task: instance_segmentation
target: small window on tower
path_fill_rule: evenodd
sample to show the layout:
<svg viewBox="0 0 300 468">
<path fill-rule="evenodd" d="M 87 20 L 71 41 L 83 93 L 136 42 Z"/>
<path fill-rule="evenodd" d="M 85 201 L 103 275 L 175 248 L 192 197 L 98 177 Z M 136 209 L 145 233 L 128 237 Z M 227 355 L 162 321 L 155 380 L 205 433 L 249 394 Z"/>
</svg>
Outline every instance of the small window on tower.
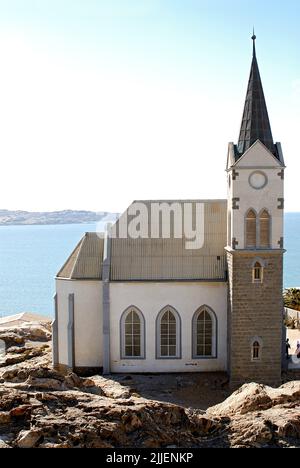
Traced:
<svg viewBox="0 0 300 468">
<path fill-rule="evenodd" d="M 253 270 L 253 283 L 262 283 L 263 281 L 263 269 L 262 265 L 258 262 L 257 261 L 254 265 Z"/>
<path fill-rule="evenodd" d="M 260 360 L 260 353 L 261 347 L 258 341 L 255 341 L 252 346 L 252 360 L 255 361 Z"/>
</svg>

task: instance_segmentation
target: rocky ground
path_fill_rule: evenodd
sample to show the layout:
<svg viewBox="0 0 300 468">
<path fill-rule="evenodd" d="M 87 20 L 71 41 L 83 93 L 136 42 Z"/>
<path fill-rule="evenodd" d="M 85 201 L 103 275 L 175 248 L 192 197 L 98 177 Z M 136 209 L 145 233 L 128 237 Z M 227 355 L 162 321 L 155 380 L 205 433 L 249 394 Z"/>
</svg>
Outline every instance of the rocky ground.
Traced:
<svg viewBox="0 0 300 468">
<path fill-rule="evenodd" d="M 53 448 L 91 447 L 105 448 L 128 447 L 186 447 L 300 447 L 300 382 L 288 382 L 277 390 L 253 383 L 244 386 L 230 396 L 225 376 L 221 374 L 122 376 L 82 378 L 73 373 L 65 374 L 51 369 L 51 334 L 48 325 L 35 323 L 16 328 L 0 329 L 0 340 L 5 340 L 7 351 L 5 356 L 0 357 L 0 448 L 26 447 Z"/>
</svg>

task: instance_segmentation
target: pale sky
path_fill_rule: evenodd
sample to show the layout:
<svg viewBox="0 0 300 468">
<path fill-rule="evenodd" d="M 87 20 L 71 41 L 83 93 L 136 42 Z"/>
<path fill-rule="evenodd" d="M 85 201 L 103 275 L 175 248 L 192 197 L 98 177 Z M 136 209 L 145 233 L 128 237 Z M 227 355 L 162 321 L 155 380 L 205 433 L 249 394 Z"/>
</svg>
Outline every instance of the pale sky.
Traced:
<svg viewBox="0 0 300 468">
<path fill-rule="evenodd" d="M 1 163 L 0 208 L 34 210 L 84 209 L 102 211 L 122 211 L 134 199 L 226 198 L 225 167 L 228 141 L 237 142 L 250 68 L 252 51 L 251 34 L 254 23 L 257 36 L 257 53 L 275 142 L 281 141 L 287 166 L 286 179 L 286 207 L 288 211 L 300 211 L 299 190 L 300 157 L 298 147 L 300 128 L 300 4 L 298 0 L 207 0 L 0 0 L 0 159 Z"/>
</svg>

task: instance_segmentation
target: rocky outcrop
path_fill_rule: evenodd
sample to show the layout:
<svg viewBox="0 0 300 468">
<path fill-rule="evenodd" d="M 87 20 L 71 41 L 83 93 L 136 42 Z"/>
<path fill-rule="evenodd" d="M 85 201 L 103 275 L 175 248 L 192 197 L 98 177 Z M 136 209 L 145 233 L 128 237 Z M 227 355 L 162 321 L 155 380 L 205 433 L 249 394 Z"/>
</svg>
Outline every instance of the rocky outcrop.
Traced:
<svg viewBox="0 0 300 468">
<path fill-rule="evenodd" d="M 189 375 L 173 376 L 168 380 L 173 384 L 167 389 L 168 378 L 164 376 L 114 376 L 110 378 L 95 376 L 85 379 L 72 372 L 63 373 L 51 367 L 51 353 L 50 330 L 43 324 L 29 324 L 18 329 L 1 329 L 1 338 L 6 342 L 7 352 L 0 362 L 0 448 L 63 448 L 82 447 L 95 448 L 146 447 L 153 448 L 178 447 L 300 447 L 300 382 L 290 382 L 277 389 L 253 383 L 245 385 L 226 399 L 224 395 L 225 379 L 214 376 L 210 379 L 206 376 L 196 382 L 196 376 Z M 187 399 L 188 394 L 196 391 L 196 395 L 207 392 L 222 402 L 205 410 L 194 405 L 192 409 L 188 404 L 195 399 Z M 176 391 L 182 401 L 181 405 L 174 403 Z"/>
<path fill-rule="evenodd" d="M 108 379 L 98 375 L 88 379 L 77 376 L 74 372 L 63 373 L 53 369 L 51 365 L 51 357 L 50 334 L 44 324 L 29 324 L 18 329 L 2 329 L 0 337 L 6 342 L 7 352 L 0 362 L 0 440 L 3 447 L 31 448 L 78 447 L 161 447 L 174 445 L 179 447 L 209 445 L 209 437 L 219 432 L 223 427 L 219 418 L 207 417 L 177 405 L 143 398 L 125 382 L 132 382 L 125 379 L 123 384 L 116 379 Z"/>
<path fill-rule="evenodd" d="M 7 348 L 19 347 L 14 350 L 16 351 L 18 348 L 21 353 L 20 347 L 29 342 L 49 342 L 51 339 L 51 324 L 46 322 L 42 323 L 34 323 L 25 323 L 18 327 L 12 327 L 0 328 L 0 339 L 4 341 Z"/>
<path fill-rule="evenodd" d="M 23 448 L 36 447 L 162 447 L 170 445 L 175 445 L 179 447 L 187 447 L 209 445 L 209 436 L 216 434 L 222 429 L 222 424 L 218 419 L 190 413 L 185 409 L 179 406 L 160 402 L 149 401 L 142 398 L 113 399 L 89 393 L 83 386 L 81 390 L 76 389 L 64 391 L 37 391 L 25 392 L 11 387 L 1 390 L 0 418 L 0 432 L 8 437 L 6 444 L 10 446 Z M 208 441 L 204 440 L 208 435 Z"/>
<path fill-rule="evenodd" d="M 208 409 L 207 414 L 213 417 L 229 417 L 228 432 L 229 441 L 231 446 L 251 447 L 274 446 L 291 446 L 300 447 L 300 381 L 286 383 L 277 389 L 254 383 L 244 385 L 221 404 Z"/>
<path fill-rule="evenodd" d="M 254 383 L 247 384 L 243 386 L 222 403 L 213 407 L 208 409 L 208 414 L 220 416 L 234 416 L 246 414 L 257 411 L 267 410 L 273 407 L 293 403 L 300 403 L 300 381 L 286 383 L 277 389 Z"/>
</svg>

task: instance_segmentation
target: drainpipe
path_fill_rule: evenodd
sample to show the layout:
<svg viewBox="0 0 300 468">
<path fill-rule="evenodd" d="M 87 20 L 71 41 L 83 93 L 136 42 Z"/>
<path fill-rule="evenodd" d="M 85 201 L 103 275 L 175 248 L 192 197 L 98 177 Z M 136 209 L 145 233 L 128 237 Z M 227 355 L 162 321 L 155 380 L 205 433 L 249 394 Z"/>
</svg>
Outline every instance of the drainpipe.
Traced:
<svg viewBox="0 0 300 468">
<path fill-rule="evenodd" d="M 74 370 L 75 363 L 74 334 L 74 294 L 69 294 L 68 301 L 68 322 L 67 331 L 68 353 L 68 367 L 73 370 Z"/>
<path fill-rule="evenodd" d="M 108 232 L 106 232 L 104 242 L 103 264 L 102 275 L 102 281 L 103 303 L 103 375 L 107 375 L 110 374 L 110 273 L 111 251 L 111 239 Z"/>
</svg>

